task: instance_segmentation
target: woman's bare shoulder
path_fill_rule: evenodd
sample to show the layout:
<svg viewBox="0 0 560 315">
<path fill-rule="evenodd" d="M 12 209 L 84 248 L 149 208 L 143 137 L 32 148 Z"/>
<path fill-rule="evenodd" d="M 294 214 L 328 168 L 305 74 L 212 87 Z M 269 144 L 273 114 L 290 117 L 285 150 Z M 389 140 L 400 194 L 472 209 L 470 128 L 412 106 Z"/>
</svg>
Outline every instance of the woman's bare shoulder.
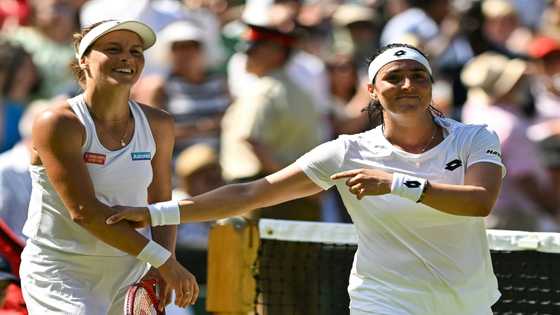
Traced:
<svg viewBox="0 0 560 315">
<path fill-rule="evenodd" d="M 152 106 L 140 103 L 138 103 L 138 104 L 146 116 L 151 125 L 155 124 L 157 125 L 164 124 L 168 124 L 172 125 L 173 123 L 173 119 L 172 115 L 165 111 L 165 110 Z"/>
<path fill-rule="evenodd" d="M 48 135 L 58 137 L 70 137 L 77 132 L 80 136 L 84 129 L 83 125 L 66 100 L 59 100 L 61 101 L 56 101 L 48 108 L 38 114 L 33 124 L 33 134 L 42 134 L 46 137 Z"/>
</svg>

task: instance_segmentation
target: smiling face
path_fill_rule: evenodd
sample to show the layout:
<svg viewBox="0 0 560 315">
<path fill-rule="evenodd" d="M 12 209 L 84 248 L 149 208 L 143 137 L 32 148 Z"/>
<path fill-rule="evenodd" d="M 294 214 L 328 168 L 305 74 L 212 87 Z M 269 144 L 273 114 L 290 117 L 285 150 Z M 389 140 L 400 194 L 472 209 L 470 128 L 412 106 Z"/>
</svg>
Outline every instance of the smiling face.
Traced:
<svg viewBox="0 0 560 315">
<path fill-rule="evenodd" d="M 117 85 L 121 84 L 131 86 L 138 80 L 144 66 L 143 42 L 139 36 L 134 32 L 123 30 L 118 30 L 106 34 L 95 41 L 91 48 L 90 53 L 82 58 L 80 64 L 86 71 L 86 81 L 104 85 L 104 84 Z"/>
<path fill-rule="evenodd" d="M 396 114 L 425 113 L 431 101 L 431 79 L 429 74 L 425 68 L 419 62 L 412 60 L 398 60 L 389 63 L 381 68 L 374 80 L 373 84 L 368 84 L 368 89 L 372 96 L 378 100 L 387 114 L 391 113 Z"/>
</svg>

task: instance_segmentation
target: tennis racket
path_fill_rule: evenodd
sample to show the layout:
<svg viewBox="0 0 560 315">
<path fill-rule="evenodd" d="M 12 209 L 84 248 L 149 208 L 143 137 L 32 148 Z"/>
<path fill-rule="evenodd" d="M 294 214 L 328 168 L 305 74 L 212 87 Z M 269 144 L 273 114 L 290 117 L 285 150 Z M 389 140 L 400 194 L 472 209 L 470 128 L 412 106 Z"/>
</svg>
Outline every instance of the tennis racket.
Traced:
<svg viewBox="0 0 560 315">
<path fill-rule="evenodd" d="M 131 285 L 127 291 L 125 301 L 125 315 L 165 315 L 165 309 L 161 313 L 158 309 L 159 302 L 158 295 L 158 284 L 156 279 L 147 279 Z"/>
</svg>

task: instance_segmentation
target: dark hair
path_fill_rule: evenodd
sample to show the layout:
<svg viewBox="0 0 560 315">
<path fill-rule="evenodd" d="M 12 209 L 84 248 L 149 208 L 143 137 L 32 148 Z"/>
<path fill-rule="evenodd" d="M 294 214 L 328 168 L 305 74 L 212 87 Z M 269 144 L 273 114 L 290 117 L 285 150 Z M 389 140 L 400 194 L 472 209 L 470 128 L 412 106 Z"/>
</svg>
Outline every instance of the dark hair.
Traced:
<svg viewBox="0 0 560 315">
<path fill-rule="evenodd" d="M 384 123 L 383 116 L 383 108 L 378 100 L 372 99 L 365 108 L 362 109 L 362 112 L 366 112 L 368 116 L 371 127 L 374 128 Z M 408 44 L 398 43 L 393 43 L 385 46 L 379 49 L 374 55 L 367 59 L 368 66 L 374 59 L 385 51 L 392 48 L 399 47 L 404 47 L 416 50 L 423 56 L 428 59 L 427 55 L 418 48 Z M 430 104 L 428 108 L 428 112 L 433 116 L 443 117 L 445 115 L 443 113 Z M 370 83 L 373 84 L 375 81 L 375 76 Z"/>
<path fill-rule="evenodd" d="M 78 52 L 80 43 L 84 36 L 94 28 L 97 26 L 111 20 L 106 20 L 97 22 L 89 26 L 82 28 L 81 31 L 73 34 L 73 46 L 76 53 Z M 79 62 L 80 61 L 75 58 L 70 64 L 70 68 L 74 76 L 80 85 L 83 85 L 85 82 L 85 71 L 80 67 Z M 91 50 L 91 46 L 86 49 L 84 56 L 88 54 Z"/>
<path fill-rule="evenodd" d="M 13 43 L 7 40 L 1 39 L 0 42 L 0 72 L 2 80 L 2 86 L 0 86 L 0 93 L 3 95 L 8 95 L 12 89 L 12 87 L 18 83 L 13 80 L 15 76 L 21 66 L 27 58 L 31 58 L 31 55 L 21 46 L 19 44 Z"/>
</svg>

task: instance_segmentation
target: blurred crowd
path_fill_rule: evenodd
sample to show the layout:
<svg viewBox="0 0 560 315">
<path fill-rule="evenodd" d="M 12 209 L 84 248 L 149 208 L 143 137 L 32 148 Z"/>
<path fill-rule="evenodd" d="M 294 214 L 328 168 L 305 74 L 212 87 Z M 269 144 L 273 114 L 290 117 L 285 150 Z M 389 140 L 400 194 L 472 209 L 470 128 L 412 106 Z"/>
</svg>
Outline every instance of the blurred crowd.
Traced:
<svg viewBox="0 0 560 315">
<path fill-rule="evenodd" d="M 32 118 L 41 111 L 81 92 L 68 64 L 76 57 L 71 36 L 82 27 L 106 19 L 136 19 L 150 25 L 158 34 L 157 45 L 146 53 L 146 65 L 142 78 L 135 86 L 131 98 L 143 103 L 165 109 L 174 116 L 176 124 L 174 161 L 175 179 L 174 199 L 200 194 L 227 182 L 240 182 L 258 178 L 286 166 L 313 147 L 340 134 L 360 132 L 372 127 L 362 111 L 370 99 L 367 90 L 367 60 L 380 47 L 393 42 L 410 43 L 428 53 L 434 72 L 433 105 L 446 115 L 465 123 L 487 124 L 498 133 L 502 144 L 502 157 L 507 170 L 501 194 L 492 213 L 486 221 L 489 228 L 535 231 L 560 231 L 560 0 L 128 0 L 1 0 L 0 6 L 0 217 L 22 240 L 21 229 L 26 219 L 31 187 L 28 171 Z M 335 191 L 326 191 L 319 197 L 302 200 L 257 212 L 256 217 L 337 222 L 350 222 Z M 178 240 L 178 255 L 204 284 L 208 224 L 189 224 L 181 227 Z"/>
</svg>

